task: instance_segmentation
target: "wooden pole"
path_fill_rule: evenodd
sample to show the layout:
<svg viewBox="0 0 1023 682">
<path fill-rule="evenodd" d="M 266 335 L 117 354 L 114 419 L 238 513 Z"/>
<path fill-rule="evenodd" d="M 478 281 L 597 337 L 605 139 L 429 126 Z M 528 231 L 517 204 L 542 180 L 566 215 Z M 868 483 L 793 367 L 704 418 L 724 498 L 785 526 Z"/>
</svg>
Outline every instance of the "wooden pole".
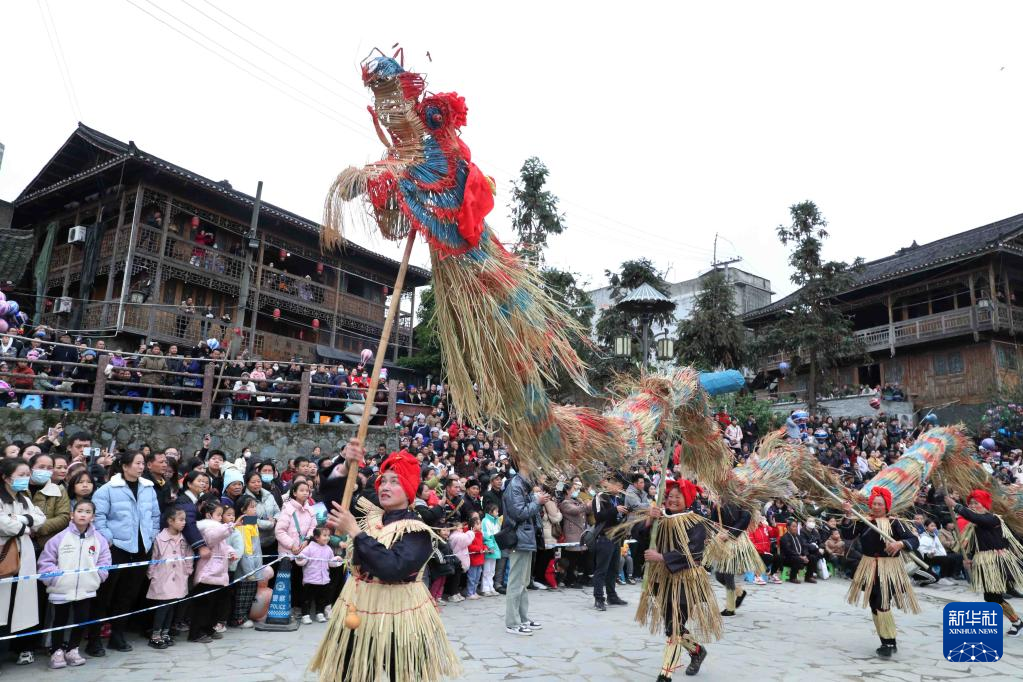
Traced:
<svg viewBox="0 0 1023 682">
<path fill-rule="evenodd" d="M 889 542 L 897 542 L 893 537 L 883 531 L 875 524 L 853 508 L 851 511 L 859 520 L 866 524 L 881 536 Z M 809 479 L 813 482 L 837 502 L 844 504 L 844 501 L 822 483 L 810 474 L 806 474 Z M 929 566 L 919 558 L 911 552 L 906 552 L 907 556 L 923 569 L 928 570 Z"/>
<path fill-rule="evenodd" d="M 373 399 L 378 388 L 380 375 L 391 332 L 398 311 L 400 296 L 396 293 L 392 296 L 375 357 L 373 370 L 363 407 L 363 412 L 356 438 L 360 445 L 364 444 L 372 415 Z M 415 238 L 415 232 L 411 231 L 408 236 L 403 256 L 392 291 L 400 292 L 403 287 Z M 355 483 L 357 476 L 355 471 L 348 471 L 345 489 L 342 500 L 342 508 L 346 510 L 350 508 Z"/>
<path fill-rule="evenodd" d="M 665 450 L 665 457 L 658 485 L 655 503 L 663 509 L 664 499 L 664 493 L 666 485 L 668 471 L 672 464 L 673 448 L 667 447 Z M 655 519 L 651 526 L 650 537 L 650 548 L 656 548 L 658 525 Z M 644 567 L 642 588 L 644 592 L 647 590 L 649 573 Z"/>
</svg>

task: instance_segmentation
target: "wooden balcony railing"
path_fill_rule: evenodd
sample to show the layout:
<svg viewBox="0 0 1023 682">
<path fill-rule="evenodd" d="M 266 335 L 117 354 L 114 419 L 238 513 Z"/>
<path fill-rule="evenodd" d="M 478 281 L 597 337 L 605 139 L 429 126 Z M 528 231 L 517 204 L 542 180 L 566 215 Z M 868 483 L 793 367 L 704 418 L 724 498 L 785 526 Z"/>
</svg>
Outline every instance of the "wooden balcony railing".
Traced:
<svg viewBox="0 0 1023 682">
<path fill-rule="evenodd" d="M 866 351 L 872 352 L 966 334 L 974 330 L 974 316 L 977 331 L 986 331 L 996 328 L 1014 330 L 1018 327 L 1023 327 L 1023 308 L 981 301 L 976 306 L 959 309 L 868 328 L 857 330 L 853 333 L 862 340 Z M 778 369 L 779 363 L 791 357 L 794 353 L 782 352 L 765 358 L 764 369 Z"/>
</svg>

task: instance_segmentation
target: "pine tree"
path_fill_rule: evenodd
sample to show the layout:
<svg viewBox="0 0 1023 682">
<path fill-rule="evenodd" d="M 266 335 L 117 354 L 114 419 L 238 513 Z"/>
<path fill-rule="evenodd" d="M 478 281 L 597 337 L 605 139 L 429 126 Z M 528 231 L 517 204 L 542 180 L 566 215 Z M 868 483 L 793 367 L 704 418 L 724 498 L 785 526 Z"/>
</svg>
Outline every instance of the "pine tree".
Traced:
<svg viewBox="0 0 1023 682">
<path fill-rule="evenodd" d="M 696 297 L 692 314 L 689 318 L 680 322 L 678 329 L 679 343 L 678 353 L 682 362 L 706 370 L 729 369 L 741 367 L 746 358 L 746 332 L 736 313 L 734 291 L 723 270 L 716 269 L 702 277 L 700 289 Z"/>
<path fill-rule="evenodd" d="M 559 199 L 551 192 L 544 188 L 549 174 L 548 168 L 536 157 L 530 157 L 524 163 L 520 171 L 520 178 L 514 185 L 512 197 L 511 211 L 512 225 L 520 237 L 515 249 L 516 254 L 532 262 L 538 268 L 543 263 L 543 250 L 547 247 L 548 236 L 561 234 L 566 228 L 564 217 L 558 210 Z"/>
<path fill-rule="evenodd" d="M 799 287 L 793 304 L 777 321 L 762 332 L 757 344 L 761 355 L 781 351 L 791 354 L 793 370 L 807 373 L 807 404 L 814 411 L 817 403 L 816 389 L 820 373 L 824 368 L 837 365 L 844 361 L 865 358 L 863 343 L 853 335 L 854 323 L 838 306 L 837 296 L 851 288 L 862 269 L 862 259 L 856 259 L 851 265 L 841 261 L 824 261 L 822 254 L 823 241 L 828 237 L 826 220 L 812 200 L 790 206 L 791 224 L 778 226 L 777 233 L 782 244 L 792 248 L 788 261 L 793 270 L 790 280 Z"/>
</svg>

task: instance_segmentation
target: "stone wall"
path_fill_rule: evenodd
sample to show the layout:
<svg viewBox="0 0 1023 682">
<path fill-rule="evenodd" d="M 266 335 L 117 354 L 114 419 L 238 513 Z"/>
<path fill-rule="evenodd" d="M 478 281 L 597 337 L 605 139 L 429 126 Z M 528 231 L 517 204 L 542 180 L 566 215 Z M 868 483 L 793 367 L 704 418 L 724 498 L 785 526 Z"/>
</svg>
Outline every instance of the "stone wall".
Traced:
<svg viewBox="0 0 1023 682">
<path fill-rule="evenodd" d="M 145 443 L 158 450 L 174 445 L 184 456 L 200 448 L 204 433 L 211 433 L 213 449 L 222 449 L 233 459 L 247 446 L 251 448 L 254 456 L 264 459 L 271 458 L 284 465 L 289 457 L 309 455 L 315 446 L 320 446 L 324 453 L 335 453 L 357 432 L 357 424 L 306 425 L 285 423 L 190 419 L 175 417 L 74 412 L 69 414 L 65 430 L 69 436 L 83 431 L 92 435 L 97 446 L 107 447 L 115 437 L 118 449 L 138 447 Z M 61 412 L 54 410 L 26 410 L 0 407 L 0 435 L 5 443 L 17 440 L 24 442 L 34 440 L 59 421 Z M 367 444 L 373 451 L 379 442 L 386 442 L 390 450 L 397 447 L 396 430 L 371 426 Z"/>
<path fill-rule="evenodd" d="M 915 425 L 914 414 L 914 405 L 912 401 L 882 401 L 879 410 L 874 410 L 869 404 L 870 399 L 876 396 L 855 396 L 818 401 L 818 407 L 834 418 L 846 418 L 875 417 L 882 412 L 889 417 L 898 417 L 901 423 L 909 425 Z M 775 414 L 785 417 L 793 410 L 806 408 L 806 402 L 784 403 L 772 405 L 772 410 Z"/>
</svg>

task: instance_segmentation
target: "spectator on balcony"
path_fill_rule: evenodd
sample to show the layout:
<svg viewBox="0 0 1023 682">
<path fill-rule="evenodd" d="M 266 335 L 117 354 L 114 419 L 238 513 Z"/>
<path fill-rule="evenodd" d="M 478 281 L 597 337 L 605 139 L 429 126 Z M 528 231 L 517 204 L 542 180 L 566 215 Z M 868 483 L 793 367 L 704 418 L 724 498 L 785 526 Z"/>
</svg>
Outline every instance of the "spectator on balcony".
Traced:
<svg viewBox="0 0 1023 682">
<path fill-rule="evenodd" d="M 96 355 L 95 351 L 91 349 L 87 349 L 82 354 L 79 365 L 74 367 L 71 372 L 71 378 L 73 382 L 72 392 L 79 394 L 90 395 L 93 393 L 96 376 Z"/>
<path fill-rule="evenodd" d="M 28 358 L 30 353 L 35 353 L 35 359 L 45 359 L 47 356 L 47 349 L 42 344 L 40 338 L 36 337 L 32 337 L 27 345 L 23 346 L 18 356 Z"/>
<path fill-rule="evenodd" d="M 147 398 L 162 398 L 166 396 L 161 388 L 165 385 L 166 375 L 161 373 L 167 369 L 166 360 L 163 356 L 161 347 L 157 344 L 152 346 L 150 353 L 139 362 L 140 383 L 145 385 Z"/>
<path fill-rule="evenodd" d="M 15 358 L 19 355 L 22 349 L 23 345 L 20 341 L 16 339 L 10 334 L 5 333 L 0 338 L 0 357 Z"/>
<path fill-rule="evenodd" d="M 27 358 L 17 358 L 16 365 L 11 373 L 12 375 L 9 380 L 19 397 L 23 397 L 33 391 L 35 372 L 31 367 Z"/>
<path fill-rule="evenodd" d="M 244 418 L 248 418 L 248 408 L 257 389 L 248 372 L 243 372 L 239 380 L 235 381 L 232 390 L 232 398 L 233 404 L 243 407 Z M 233 419 L 233 409 L 230 404 L 225 418 L 223 410 L 221 418 Z M 243 415 L 239 414 L 240 419 Z"/>
<path fill-rule="evenodd" d="M 327 365 L 318 365 L 311 377 L 311 385 L 309 393 L 311 398 L 313 398 L 312 405 L 316 410 L 326 410 L 332 407 L 333 403 L 323 399 L 330 396 L 331 392 L 331 376 Z"/>
</svg>

